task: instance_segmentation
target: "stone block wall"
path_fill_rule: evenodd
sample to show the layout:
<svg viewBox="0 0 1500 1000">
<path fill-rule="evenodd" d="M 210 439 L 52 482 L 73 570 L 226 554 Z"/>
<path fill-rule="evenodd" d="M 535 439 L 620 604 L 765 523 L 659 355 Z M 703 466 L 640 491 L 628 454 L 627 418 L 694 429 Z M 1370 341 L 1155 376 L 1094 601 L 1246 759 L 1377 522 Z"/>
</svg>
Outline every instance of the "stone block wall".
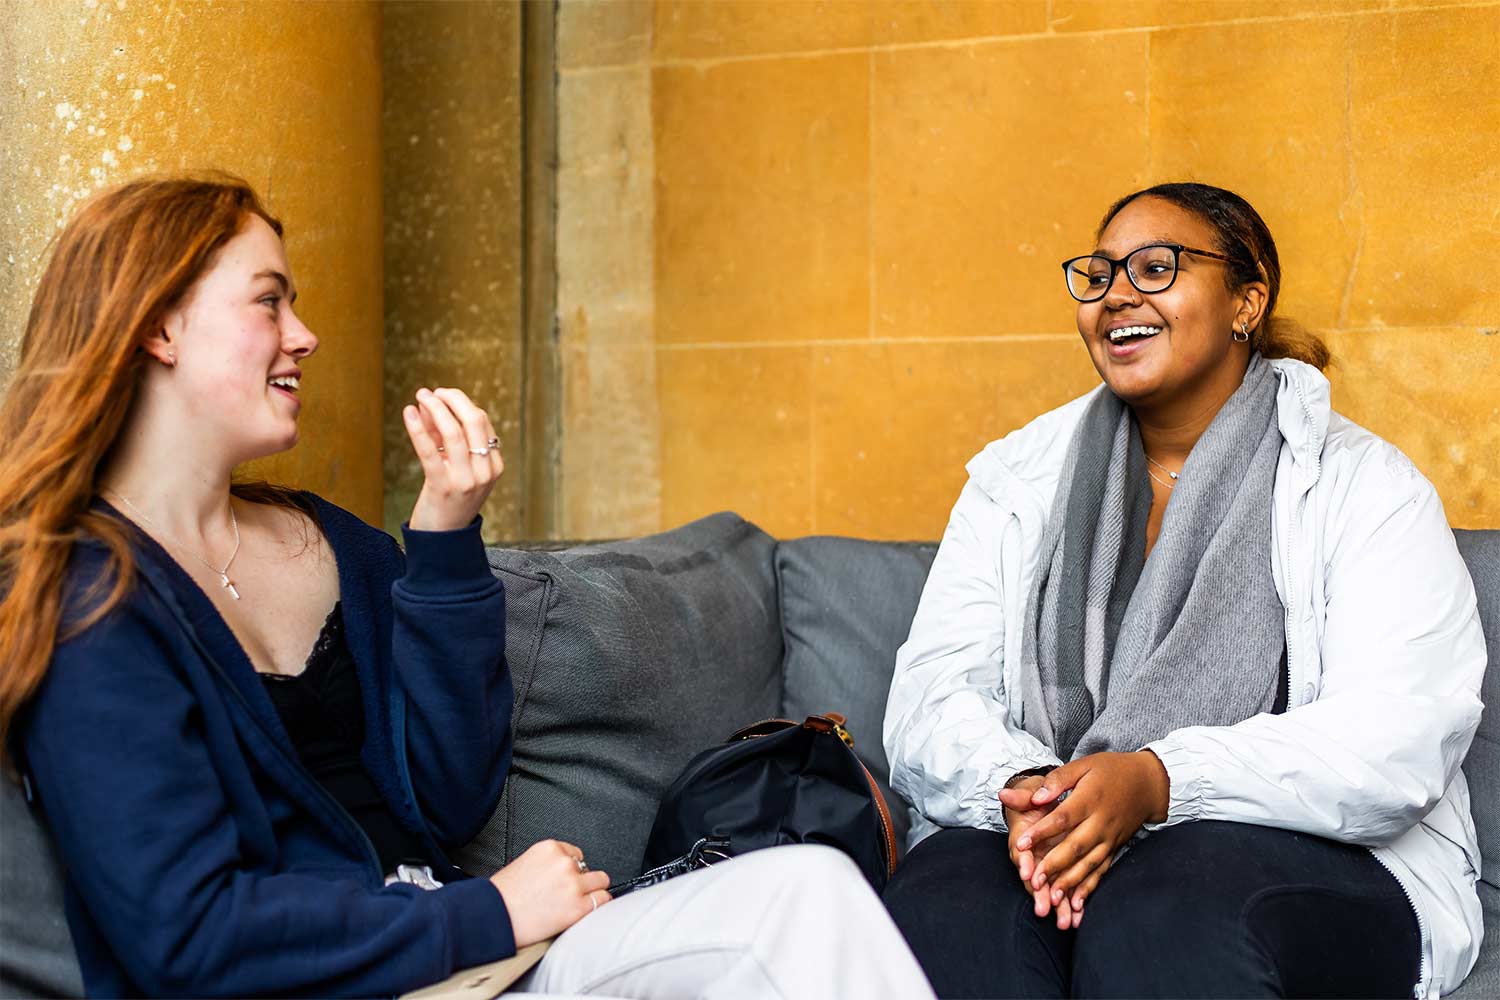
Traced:
<svg viewBox="0 0 1500 1000">
<path fill-rule="evenodd" d="M 1500 286 L 1487 267 L 1500 238 L 1500 2 L 1186 0 L 1174 4 L 1089 0 L 767 2 L 763 0 L 562 0 L 559 18 L 559 313 L 572 387 L 562 419 L 569 536 L 630 535 L 731 507 L 780 536 L 837 532 L 880 538 L 937 538 L 964 478 L 963 462 L 985 444 L 1098 381 L 1078 339 L 1057 262 L 1091 248 L 1096 221 L 1115 196 L 1164 179 L 1202 179 L 1243 193 L 1276 233 L 1286 274 L 1281 311 L 1326 335 L 1339 362 L 1332 372 L 1335 407 L 1401 446 L 1438 486 L 1455 527 L 1500 527 Z"/>
</svg>

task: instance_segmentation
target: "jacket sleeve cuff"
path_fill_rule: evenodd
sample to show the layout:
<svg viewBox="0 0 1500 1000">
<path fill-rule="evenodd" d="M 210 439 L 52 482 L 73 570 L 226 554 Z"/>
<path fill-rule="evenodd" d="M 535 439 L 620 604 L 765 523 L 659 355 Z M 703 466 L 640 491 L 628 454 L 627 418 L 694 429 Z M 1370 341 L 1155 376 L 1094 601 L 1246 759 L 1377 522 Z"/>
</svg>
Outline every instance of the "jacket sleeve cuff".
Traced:
<svg viewBox="0 0 1500 1000">
<path fill-rule="evenodd" d="M 1168 775 L 1170 788 L 1167 819 L 1163 822 L 1147 824 L 1142 829 L 1152 831 L 1184 822 L 1202 819 L 1209 793 L 1208 784 L 1199 754 L 1181 745 L 1169 736 L 1146 746 L 1160 761 Z"/>
<path fill-rule="evenodd" d="M 1019 773 L 1037 769 L 1051 769 L 1061 766 L 1061 761 L 1049 755 L 1030 755 L 1013 758 L 995 769 L 992 773 L 985 793 L 991 813 L 991 821 L 993 829 L 999 832 L 1008 832 L 1008 824 L 1005 819 L 1004 806 L 999 799 L 999 793 L 1005 786 L 1006 782 Z"/>
<path fill-rule="evenodd" d="M 404 523 L 402 529 L 406 553 L 406 571 L 401 583 L 411 592 L 450 593 L 470 590 L 493 583 L 494 579 L 488 564 L 481 535 L 482 518 L 477 516 L 470 524 L 462 528 L 445 531 L 414 530 Z"/>
<path fill-rule="evenodd" d="M 512 957 L 517 951 L 507 907 L 500 892 L 488 878 L 476 877 L 448 884 L 437 891 L 444 896 L 453 971 Z"/>
</svg>

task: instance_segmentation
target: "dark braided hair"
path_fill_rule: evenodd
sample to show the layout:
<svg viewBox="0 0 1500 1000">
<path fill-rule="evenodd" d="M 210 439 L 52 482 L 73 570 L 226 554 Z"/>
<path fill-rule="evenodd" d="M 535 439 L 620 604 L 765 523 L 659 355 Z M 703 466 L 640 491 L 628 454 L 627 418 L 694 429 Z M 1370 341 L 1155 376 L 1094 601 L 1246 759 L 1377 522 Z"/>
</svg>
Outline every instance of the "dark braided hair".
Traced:
<svg viewBox="0 0 1500 1000">
<path fill-rule="evenodd" d="M 1320 337 L 1293 321 L 1273 316 L 1281 285 L 1281 268 L 1275 242 L 1265 221 L 1244 198 L 1226 189 L 1194 182 L 1164 183 L 1126 195 L 1111 206 L 1099 226 L 1099 236 L 1125 206 L 1142 197 L 1161 198 L 1200 217 L 1215 230 L 1215 249 L 1229 257 L 1226 268 L 1226 284 L 1233 290 L 1256 281 L 1264 282 L 1268 290 L 1267 304 L 1258 327 L 1251 332 L 1251 347 L 1268 358 L 1285 357 L 1303 361 L 1321 370 L 1331 362 L 1331 353 Z"/>
</svg>

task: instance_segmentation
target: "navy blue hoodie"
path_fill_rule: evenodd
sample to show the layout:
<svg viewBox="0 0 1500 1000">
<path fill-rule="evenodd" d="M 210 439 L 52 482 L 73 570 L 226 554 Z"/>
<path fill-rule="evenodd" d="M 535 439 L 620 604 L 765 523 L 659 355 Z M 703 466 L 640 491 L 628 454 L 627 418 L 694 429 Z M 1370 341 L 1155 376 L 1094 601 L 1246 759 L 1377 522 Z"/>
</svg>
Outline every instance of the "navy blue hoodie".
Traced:
<svg viewBox="0 0 1500 1000">
<path fill-rule="evenodd" d="M 486 877 L 468 878 L 447 863 L 441 847 L 463 844 L 481 829 L 500 795 L 509 762 L 513 688 L 503 659 L 504 590 L 487 565 L 477 524 L 452 532 L 406 532 L 406 549 L 342 509 L 309 495 L 337 561 L 343 620 L 362 686 L 366 723 L 363 762 L 398 821 L 426 841 L 445 887 L 431 892 L 400 883 L 386 888 L 374 849 L 360 827 L 304 769 L 246 654 L 205 594 L 161 548 L 142 533 L 136 548 L 139 579 L 129 596 L 96 625 L 59 645 L 46 678 L 23 723 L 23 759 L 67 872 L 68 919 L 90 996 L 393 995 L 441 980 L 459 969 L 509 956 L 516 950 L 503 898 Z M 65 593 L 74 594 L 101 575 L 106 553 L 98 544 L 76 546 Z"/>
</svg>

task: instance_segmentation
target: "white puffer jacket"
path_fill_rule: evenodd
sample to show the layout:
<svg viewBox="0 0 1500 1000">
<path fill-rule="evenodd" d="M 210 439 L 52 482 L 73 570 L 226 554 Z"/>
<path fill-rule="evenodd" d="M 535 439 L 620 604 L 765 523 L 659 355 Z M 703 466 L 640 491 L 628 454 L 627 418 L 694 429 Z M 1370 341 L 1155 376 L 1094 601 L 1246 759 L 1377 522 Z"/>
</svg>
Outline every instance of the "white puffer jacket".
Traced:
<svg viewBox="0 0 1500 1000">
<path fill-rule="evenodd" d="M 1476 888 L 1480 858 L 1461 764 L 1479 722 L 1486 651 L 1472 583 L 1433 487 L 1398 449 L 1331 411 L 1328 381 L 1315 369 L 1296 361 L 1277 360 L 1279 426 L 1284 438 L 1273 492 L 1273 574 L 1286 614 L 1288 710 L 1282 715 L 1261 714 L 1231 727 L 1188 727 L 1151 744 L 1171 778 L 1168 825 L 1191 820 L 1229 820 L 1299 831 L 1370 847 L 1410 896 L 1422 931 L 1423 953 L 1417 998 L 1455 990 L 1475 963 L 1483 930 Z M 913 843 L 943 825 L 1006 829 L 997 793 L 1016 771 L 1059 763 L 1046 747 L 1024 731 L 1018 678 L 1024 613 L 1041 541 L 1069 442 L 1091 394 L 1050 412 L 986 448 L 971 461 L 908 637 L 898 654 L 883 732 L 894 788 L 916 806 Z"/>
</svg>

